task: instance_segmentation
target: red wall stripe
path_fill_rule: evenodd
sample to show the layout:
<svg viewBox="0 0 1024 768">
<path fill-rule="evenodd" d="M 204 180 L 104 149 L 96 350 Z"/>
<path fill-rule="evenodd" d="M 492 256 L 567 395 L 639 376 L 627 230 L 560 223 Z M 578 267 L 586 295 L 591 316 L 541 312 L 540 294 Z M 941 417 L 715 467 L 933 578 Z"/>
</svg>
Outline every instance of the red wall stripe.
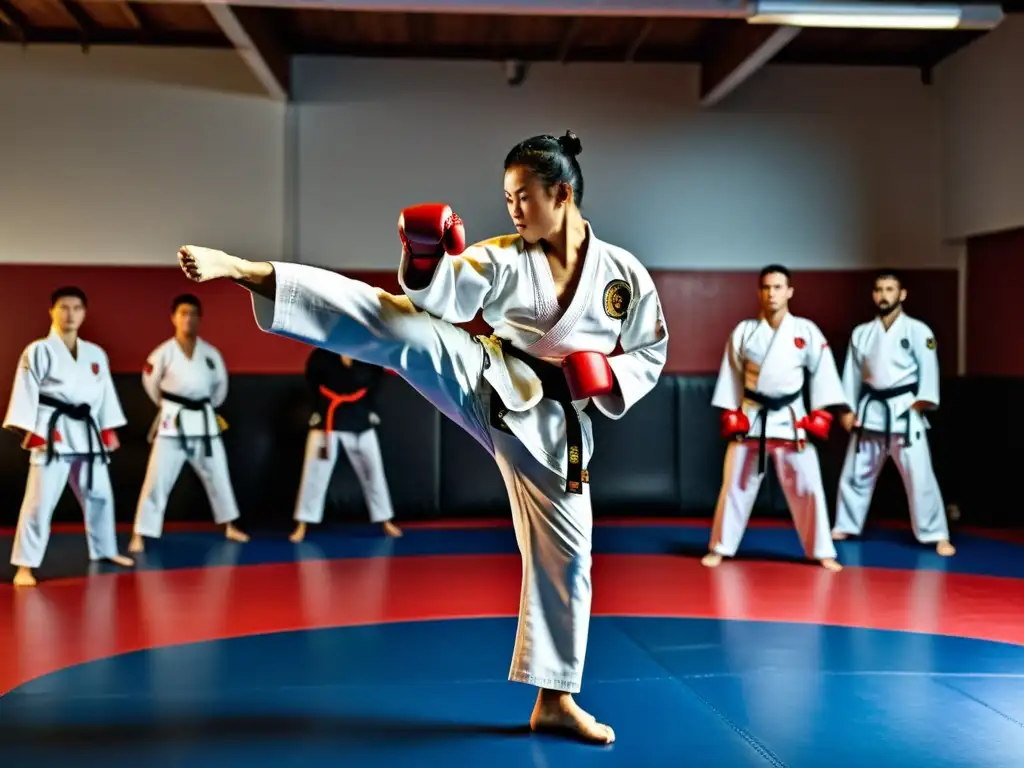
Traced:
<svg viewBox="0 0 1024 768">
<path fill-rule="evenodd" d="M 197 293 L 204 305 L 203 336 L 220 349 L 233 374 L 293 373 L 301 371 L 309 350 L 301 344 L 262 333 L 255 324 L 248 293 L 231 283 L 221 281 L 197 285 L 186 280 L 177 267 L 137 267 L 41 265 L 1 265 L 0 272 L 6 291 L 0 310 L 0 382 L 13 375 L 18 356 L 26 344 L 47 332 L 49 296 L 55 286 L 77 284 L 89 296 L 89 309 L 82 336 L 105 347 L 115 373 L 140 372 L 147 354 L 171 334 L 169 305 L 175 295 L 185 292 Z M 670 353 L 666 372 L 688 374 L 716 372 L 726 337 L 737 321 L 757 312 L 755 272 L 652 272 L 662 298 L 670 334 Z M 871 317 L 871 272 L 862 271 L 823 271 L 795 273 L 793 311 L 817 321 L 838 353 L 844 349 L 853 326 Z M 942 363 L 947 373 L 956 371 L 956 339 L 957 273 L 953 270 L 910 271 L 908 311 L 931 324 L 939 340 Z M 391 291 L 399 291 L 395 272 L 351 272 L 352 276 Z M 486 326 L 479 322 L 468 325 L 471 331 L 486 331 Z"/>
<path fill-rule="evenodd" d="M 1024 228 L 1010 231 L 969 239 L 966 283 L 967 301 L 966 324 L 967 374 L 983 376 L 1024 376 L 1024 338 L 1019 331 L 1024 316 L 1020 288 L 1024 278 Z"/>
</svg>

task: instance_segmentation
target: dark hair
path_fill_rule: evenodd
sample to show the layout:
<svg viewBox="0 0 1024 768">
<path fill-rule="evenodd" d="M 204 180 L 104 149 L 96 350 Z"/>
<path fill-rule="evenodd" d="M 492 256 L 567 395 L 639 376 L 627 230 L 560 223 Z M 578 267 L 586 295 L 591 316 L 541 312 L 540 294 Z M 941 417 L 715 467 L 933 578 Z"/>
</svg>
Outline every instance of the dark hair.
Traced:
<svg viewBox="0 0 1024 768">
<path fill-rule="evenodd" d="M 51 307 L 55 306 L 60 299 L 68 297 L 81 299 L 83 306 L 87 306 L 87 299 L 84 291 L 76 286 L 62 286 L 51 293 Z"/>
<path fill-rule="evenodd" d="M 581 208 L 584 195 L 584 183 L 581 168 L 576 158 L 582 151 L 582 145 L 578 137 L 571 131 L 566 131 L 565 135 L 557 138 L 551 135 L 540 135 L 525 140 L 516 145 L 507 155 L 504 164 L 506 172 L 511 166 L 524 166 L 544 184 L 549 187 L 563 182 L 572 186 L 576 205 Z"/>
<path fill-rule="evenodd" d="M 788 284 L 792 283 L 790 270 L 781 264 L 771 264 L 764 267 L 759 274 L 759 285 L 766 275 L 775 273 L 784 275 Z"/>
<path fill-rule="evenodd" d="M 901 291 L 905 286 L 902 274 L 897 269 L 882 269 L 875 272 L 873 281 L 873 285 L 877 285 L 878 281 L 884 279 L 890 279 L 895 280 L 898 284 Z"/>
<path fill-rule="evenodd" d="M 184 305 L 194 306 L 201 315 L 202 310 L 201 303 L 197 296 L 190 294 L 181 294 L 174 298 L 171 308 L 172 315 L 176 311 L 179 306 Z"/>
</svg>

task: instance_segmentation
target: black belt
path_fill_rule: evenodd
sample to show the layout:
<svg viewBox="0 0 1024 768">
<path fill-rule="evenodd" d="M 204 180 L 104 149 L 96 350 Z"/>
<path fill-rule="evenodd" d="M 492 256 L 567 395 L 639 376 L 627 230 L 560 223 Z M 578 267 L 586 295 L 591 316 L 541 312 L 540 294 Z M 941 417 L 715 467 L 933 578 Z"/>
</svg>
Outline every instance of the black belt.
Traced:
<svg viewBox="0 0 1024 768">
<path fill-rule="evenodd" d="M 761 430 L 759 441 L 758 473 L 763 474 L 766 469 L 766 451 L 767 413 L 781 410 L 789 406 L 802 395 L 802 389 L 794 393 L 778 396 L 768 396 L 754 390 L 744 389 L 744 397 L 760 405 L 761 409 L 755 417 L 754 423 L 761 422 Z M 799 433 L 795 423 L 795 414 L 794 416 L 794 440 L 799 440 Z"/>
<path fill-rule="evenodd" d="M 206 406 L 210 404 L 209 398 L 197 399 L 191 399 L 162 391 L 161 394 L 163 398 L 173 403 L 180 405 L 182 409 L 203 412 L 204 432 L 202 438 L 206 457 L 212 457 L 212 441 L 210 432 L 209 415 Z M 181 447 L 188 452 L 187 438 L 182 427 L 181 410 L 178 411 L 175 422 Z"/>
<path fill-rule="evenodd" d="M 917 393 L 918 383 L 914 382 L 909 384 L 887 389 L 875 389 L 866 384 L 862 386 L 863 392 L 858 417 L 861 425 L 855 428 L 856 436 L 856 450 L 859 451 L 861 438 L 864 430 L 863 423 L 868 407 L 875 402 L 884 404 L 885 426 L 884 432 L 888 443 L 892 436 L 892 417 L 891 410 L 888 406 L 887 401 L 893 398 L 910 393 Z M 904 434 L 906 445 L 911 445 L 909 412 L 902 417 L 906 419 L 906 426 Z"/>
<path fill-rule="evenodd" d="M 88 442 L 89 450 L 84 455 L 88 457 L 88 471 L 87 488 L 92 491 L 93 483 L 93 465 L 96 455 L 102 456 L 106 460 L 108 455 L 105 448 L 99 428 L 92 416 L 90 406 L 86 404 L 73 405 L 45 394 L 39 394 L 39 404 L 48 406 L 54 409 L 49 421 L 47 429 L 47 446 L 46 455 L 47 465 L 56 457 L 55 445 L 56 427 L 58 419 L 62 415 L 70 419 L 87 423 Z M 93 446 L 94 435 L 97 443 L 98 449 Z"/>
<path fill-rule="evenodd" d="M 583 436 L 582 425 L 564 374 L 561 367 L 534 358 L 514 347 L 506 339 L 499 339 L 504 354 L 523 361 L 540 378 L 544 398 L 552 400 L 561 405 L 565 416 L 567 448 L 567 466 L 566 489 L 567 493 L 582 494 L 582 484 L 589 481 L 588 474 L 582 468 L 583 444 Z M 512 435 L 503 418 L 509 412 L 498 393 L 494 392 L 491 399 L 490 417 L 492 426 Z"/>
</svg>

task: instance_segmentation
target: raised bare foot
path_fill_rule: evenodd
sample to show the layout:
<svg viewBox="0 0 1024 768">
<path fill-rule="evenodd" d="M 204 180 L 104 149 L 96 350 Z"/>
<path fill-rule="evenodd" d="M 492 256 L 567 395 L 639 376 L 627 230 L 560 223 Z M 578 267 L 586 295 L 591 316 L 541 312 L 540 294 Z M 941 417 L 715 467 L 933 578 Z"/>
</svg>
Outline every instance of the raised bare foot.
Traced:
<svg viewBox="0 0 1024 768">
<path fill-rule="evenodd" d="M 239 267 L 244 261 L 221 250 L 192 245 L 184 245 L 178 251 L 178 262 L 188 278 L 196 282 L 204 282 L 221 278 L 239 279 L 243 275 Z"/>
<path fill-rule="evenodd" d="M 833 531 L 831 535 L 833 540 L 838 541 L 845 540 L 848 538 L 848 534 L 838 531 Z"/>
<path fill-rule="evenodd" d="M 383 529 L 386 535 L 392 537 L 400 537 L 404 534 L 399 527 L 390 521 L 385 521 L 383 524 Z"/>
<path fill-rule="evenodd" d="M 298 522 L 296 527 L 292 534 L 289 536 L 289 540 L 293 543 L 301 543 L 305 537 L 307 529 L 307 524 L 304 522 Z"/>
<path fill-rule="evenodd" d="M 13 581 L 13 586 L 32 587 L 37 586 L 37 582 L 32 572 L 32 569 L 25 567 L 19 567 L 16 572 Z"/>
<path fill-rule="evenodd" d="M 615 739 L 615 734 L 611 727 L 600 723 L 591 715 L 578 706 L 569 694 L 546 697 L 542 691 L 539 695 L 530 720 L 530 728 L 536 732 L 561 732 L 587 742 L 599 744 L 611 744 Z"/>
<path fill-rule="evenodd" d="M 701 559 L 701 564 L 707 567 L 712 568 L 716 567 L 722 563 L 723 556 L 714 552 L 709 552 Z"/>
<path fill-rule="evenodd" d="M 936 551 L 940 556 L 947 557 L 953 556 L 956 551 L 954 546 L 948 541 L 939 541 L 936 547 Z"/>
<path fill-rule="evenodd" d="M 819 561 L 821 566 L 830 571 L 838 572 L 842 570 L 843 566 L 836 561 L 835 559 L 831 558 L 826 558 Z"/>
<path fill-rule="evenodd" d="M 227 539 L 238 542 L 245 543 L 249 541 L 250 537 L 232 524 L 227 524 L 225 531 L 225 535 Z"/>
<path fill-rule="evenodd" d="M 143 536 L 138 534 L 134 534 L 129 542 L 128 551 L 132 553 L 143 553 L 145 548 Z"/>
</svg>

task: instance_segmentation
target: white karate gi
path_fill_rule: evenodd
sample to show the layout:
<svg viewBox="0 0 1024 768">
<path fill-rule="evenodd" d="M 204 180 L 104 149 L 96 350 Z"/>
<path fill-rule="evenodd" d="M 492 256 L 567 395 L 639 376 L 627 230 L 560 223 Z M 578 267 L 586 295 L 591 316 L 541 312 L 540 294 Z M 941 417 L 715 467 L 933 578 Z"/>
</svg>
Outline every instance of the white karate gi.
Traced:
<svg viewBox="0 0 1024 768">
<path fill-rule="evenodd" d="M 587 476 L 577 492 L 567 492 L 570 463 L 587 466 L 593 443 L 590 420 L 582 411 L 589 401 L 573 402 L 583 428 L 582 455 L 567 456 L 567 420 L 560 404 L 543 398 L 539 377 L 526 363 L 506 353 L 497 338 L 475 338 L 453 324 L 471 320 L 479 310 L 497 335 L 533 356 L 557 364 L 572 351 L 588 350 L 606 353 L 622 393 L 594 398 L 595 407 L 610 418 L 620 418 L 655 385 L 665 362 L 668 337 L 658 296 L 648 272 L 629 252 L 597 239 L 588 223 L 589 245 L 578 289 L 567 310 L 560 316 L 552 275 L 543 251 L 512 235 L 472 246 L 460 256 L 442 258 L 429 286 L 419 291 L 407 287 L 404 257 L 399 278 L 408 297 L 399 297 L 345 277 L 303 265 L 276 263 L 276 301 L 253 295 L 255 317 L 261 329 L 395 370 L 436 407 L 475 438 L 494 457 L 506 483 L 524 570 L 518 628 L 509 680 L 575 693 L 580 690 L 590 618 L 592 517 Z M 492 396 L 500 394 L 505 430 L 492 426 Z M 623 354 L 611 356 L 619 340 Z"/>
<path fill-rule="evenodd" d="M 101 439 L 102 432 L 125 426 L 126 420 L 111 378 L 108 357 L 100 346 L 78 338 L 76 355 L 72 355 L 55 329 L 46 338 L 34 341 L 23 351 L 15 377 L 4 427 L 23 431 L 47 440 L 48 445 L 31 449 L 29 473 L 12 550 L 11 563 L 19 567 L 38 568 L 43 559 L 49 538 L 52 515 L 68 481 L 83 510 L 90 560 L 108 559 L 118 555 L 113 494 L 108 471 L 108 456 Z M 55 407 L 44 402 L 49 398 L 72 406 L 88 407 L 88 417 L 79 419 L 65 413 L 56 415 Z"/>
<path fill-rule="evenodd" d="M 711 405 L 727 410 L 742 409 L 751 424 L 747 439 L 729 443 L 724 464 L 723 483 L 716 510 L 711 537 L 712 552 L 731 557 L 737 552 L 763 478 L 758 466 L 762 433 L 767 441 L 766 454 L 771 455 L 806 557 L 819 560 L 835 558 L 836 552 L 830 534 L 830 522 L 817 451 L 797 423 L 807 414 L 802 389 L 807 375 L 811 410 L 847 403 L 833 356 L 824 336 L 814 322 L 787 313 L 775 331 L 764 318 L 744 321 L 737 325 L 727 343 Z M 774 398 L 794 399 L 777 410 L 766 410 L 744 392 Z"/>
<path fill-rule="evenodd" d="M 852 433 L 840 479 L 835 531 L 856 536 L 862 532 L 877 479 L 887 459 L 891 456 L 900 471 L 907 493 L 913 532 L 921 543 L 933 543 L 948 540 L 949 534 L 944 502 L 933 468 L 927 435 L 928 423 L 924 415 L 910 406 L 922 400 L 935 410 L 939 405 L 939 366 L 934 335 L 928 325 L 901 312 L 887 331 L 880 319 L 857 326 L 852 333 L 843 370 L 843 382 L 847 399 L 854 404 L 864 431 Z"/>
<path fill-rule="evenodd" d="M 138 501 L 134 529 L 134 534 L 154 538 L 161 537 L 168 498 L 186 461 L 192 466 L 206 491 L 215 523 L 226 524 L 238 519 L 240 515 L 230 479 L 226 454 L 215 409 L 224 403 L 228 390 L 228 375 L 221 355 L 217 349 L 202 339 L 197 339 L 192 358 L 188 357 L 176 339 L 171 338 L 157 347 L 147 359 L 141 382 L 146 392 L 159 409 L 150 432 L 152 447 L 145 477 Z M 188 408 L 168 398 L 186 398 L 192 402 Z"/>
</svg>

